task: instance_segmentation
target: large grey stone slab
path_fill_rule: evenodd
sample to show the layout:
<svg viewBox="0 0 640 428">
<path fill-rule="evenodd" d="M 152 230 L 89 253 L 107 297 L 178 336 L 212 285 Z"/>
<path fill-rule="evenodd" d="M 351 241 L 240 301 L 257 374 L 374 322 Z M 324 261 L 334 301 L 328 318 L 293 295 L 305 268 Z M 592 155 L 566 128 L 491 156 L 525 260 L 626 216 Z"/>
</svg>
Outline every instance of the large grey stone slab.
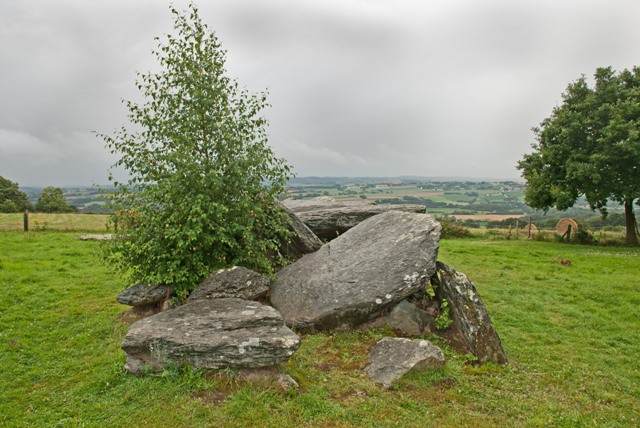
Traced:
<svg viewBox="0 0 640 428">
<path fill-rule="evenodd" d="M 271 301 L 274 307 L 280 311 L 288 325 L 314 329 L 328 329 L 355 326 L 370 320 L 419 290 L 435 272 L 439 238 L 441 228 L 438 222 L 428 215 L 391 211 L 367 219 L 338 238 L 326 244 L 318 251 L 308 255 L 278 272 L 271 289 Z"/>
<path fill-rule="evenodd" d="M 252 301 L 230 298 L 225 299 L 197 300 L 174 309 L 154 315 L 139 321 L 130 326 L 121 346 L 127 355 L 126 369 L 135 374 L 140 373 L 146 365 L 155 370 L 160 370 L 170 362 L 187 363 L 196 368 L 217 369 L 227 367 L 237 368 L 270 366 L 288 360 L 300 344 L 299 337 L 284 325 L 282 317 L 274 308 Z"/>
<path fill-rule="evenodd" d="M 324 240 L 332 240 L 368 218 L 389 211 L 395 211 L 415 213 L 426 213 L 426 207 L 421 205 L 399 204 L 387 204 L 375 205 L 366 203 L 337 201 L 328 199 L 310 201 L 288 200 L 284 201 L 285 206 L 295 213 L 300 219 L 305 224 L 320 238 Z"/>
</svg>

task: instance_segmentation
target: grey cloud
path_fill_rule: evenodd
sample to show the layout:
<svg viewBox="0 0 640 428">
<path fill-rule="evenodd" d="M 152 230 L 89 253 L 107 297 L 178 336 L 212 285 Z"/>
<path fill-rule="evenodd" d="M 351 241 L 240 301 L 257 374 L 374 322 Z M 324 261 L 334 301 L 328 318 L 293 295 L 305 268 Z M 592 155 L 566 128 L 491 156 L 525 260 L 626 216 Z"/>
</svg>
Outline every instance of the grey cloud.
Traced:
<svg viewBox="0 0 640 428">
<path fill-rule="evenodd" d="M 619 70 L 635 65 L 640 28 L 635 22 L 640 5 L 626 0 L 506 1 L 449 0 L 445 1 L 343 0 L 223 0 L 199 3 L 201 17 L 216 32 L 228 54 L 228 73 L 253 92 L 269 89 L 272 108 L 268 110 L 270 140 L 277 152 L 292 163 L 299 175 L 432 175 L 517 177 L 515 162 L 528 150 L 534 136 L 529 129 L 548 115 L 568 83 L 583 74 L 591 75 L 596 67 L 610 65 Z M 112 157 L 90 131 L 109 132 L 126 121 L 126 112 L 119 99 L 140 99 L 134 87 L 135 72 L 156 69 L 153 38 L 172 30 L 168 3 L 153 0 L 96 2 L 28 0 L 19 2 L 0 0 L 0 163 L 0 174 L 26 185 L 105 182 Z M 187 0 L 178 0 L 175 6 L 185 8 Z"/>
</svg>

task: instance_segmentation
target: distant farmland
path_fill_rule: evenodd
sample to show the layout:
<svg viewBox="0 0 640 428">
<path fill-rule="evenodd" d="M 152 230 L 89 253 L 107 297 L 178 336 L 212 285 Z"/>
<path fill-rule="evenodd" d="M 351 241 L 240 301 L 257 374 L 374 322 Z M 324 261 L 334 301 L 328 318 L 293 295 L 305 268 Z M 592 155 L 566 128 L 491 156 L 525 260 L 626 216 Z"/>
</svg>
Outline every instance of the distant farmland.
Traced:
<svg viewBox="0 0 640 428">
<path fill-rule="evenodd" d="M 514 218 L 520 217 L 520 215 L 502 214 L 475 214 L 471 215 L 455 215 L 454 217 L 458 220 L 481 220 L 496 221 L 500 221 L 516 217 Z"/>
</svg>

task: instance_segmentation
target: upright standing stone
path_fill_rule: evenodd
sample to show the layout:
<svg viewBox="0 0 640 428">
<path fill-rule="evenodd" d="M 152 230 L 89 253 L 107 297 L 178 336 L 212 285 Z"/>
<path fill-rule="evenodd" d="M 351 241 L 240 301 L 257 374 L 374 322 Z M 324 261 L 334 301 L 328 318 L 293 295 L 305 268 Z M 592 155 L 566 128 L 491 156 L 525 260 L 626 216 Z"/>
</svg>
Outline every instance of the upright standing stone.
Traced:
<svg viewBox="0 0 640 428">
<path fill-rule="evenodd" d="M 303 223 L 299 217 L 292 211 L 283 205 L 282 206 L 290 219 L 288 226 L 291 235 L 288 242 L 281 242 L 280 251 L 282 255 L 292 260 L 296 260 L 306 254 L 317 251 L 321 247 L 323 243 L 307 225 Z"/>
<path fill-rule="evenodd" d="M 450 313 L 455 328 L 459 329 L 470 352 L 482 362 L 508 363 L 508 361 L 500 340 L 486 308 L 481 299 L 474 285 L 466 275 L 438 261 L 439 283 L 435 292 L 439 299 L 445 299 L 449 302 Z"/>
</svg>

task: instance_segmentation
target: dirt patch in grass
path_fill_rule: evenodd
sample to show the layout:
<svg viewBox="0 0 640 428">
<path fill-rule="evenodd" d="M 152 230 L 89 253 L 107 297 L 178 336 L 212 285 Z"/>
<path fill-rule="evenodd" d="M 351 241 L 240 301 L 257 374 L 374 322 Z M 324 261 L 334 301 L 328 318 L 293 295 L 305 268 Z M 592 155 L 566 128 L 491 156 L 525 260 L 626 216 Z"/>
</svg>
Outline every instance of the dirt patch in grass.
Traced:
<svg viewBox="0 0 640 428">
<path fill-rule="evenodd" d="M 336 366 L 337 365 L 323 362 L 315 365 L 315 368 L 320 371 L 324 372 L 328 372 L 334 369 Z"/>
<path fill-rule="evenodd" d="M 402 382 L 402 391 L 410 396 L 417 401 L 428 403 L 442 402 L 450 399 L 451 397 L 447 393 L 458 384 L 454 378 L 448 377 L 444 379 L 435 381 L 426 388 L 421 384 L 410 383 L 406 381 Z"/>
<path fill-rule="evenodd" d="M 334 394 L 329 395 L 332 399 L 342 403 L 346 403 L 355 399 L 363 399 L 368 398 L 370 394 L 365 390 L 356 390 L 349 390 Z"/>
<path fill-rule="evenodd" d="M 227 396 L 226 392 L 218 391 L 214 391 L 204 390 L 202 391 L 197 391 L 193 393 L 193 397 L 201 401 L 205 405 L 218 405 L 222 403 L 226 400 Z"/>
</svg>

